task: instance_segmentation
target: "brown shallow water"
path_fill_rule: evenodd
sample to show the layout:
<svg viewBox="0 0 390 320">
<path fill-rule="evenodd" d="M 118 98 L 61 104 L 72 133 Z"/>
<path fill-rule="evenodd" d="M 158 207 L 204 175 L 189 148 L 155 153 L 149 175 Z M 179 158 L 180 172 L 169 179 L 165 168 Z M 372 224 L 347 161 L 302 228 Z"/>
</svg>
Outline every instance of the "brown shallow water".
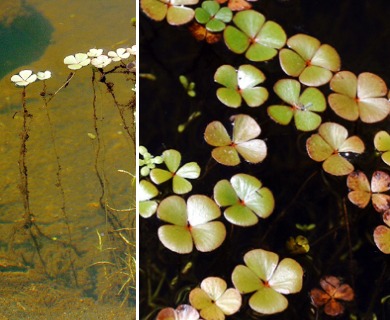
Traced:
<svg viewBox="0 0 390 320">
<path fill-rule="evenodd" d="M 117 170 L 134 173 L 135 167 L 134 143 L 127 132 L 134 133 L 133 110 L 124 107 L 123 119 L 104 83 L 96 83 L 94 93 L 91 80 L 92 72 L 90 66 L 77 71 L 70 84 L 53 98 L 46 109 L 40 96 L 43 83 L 33 83 L 26 88 L 27 108 L 31 114 L 26 159 L 30 208 L 33 215 L 33 224 L 26 228 L 26 213 L 20 188 L 21 181 L 18 163 L 20 152 L 23 118 L 21 100 L 22 89 L 14 86 L 8 79 L 23 69 L 52 71 L 52 78 L 47 81 L 47 92 L 54 92 L 63 84 L 70 71 L 62 62 L 65 56 L 79 52 L 86 52 L 91 48 L 102 48 L 106 51 L 135 44 L 135 29 L 131 26 L 130 19 L 135 16 L 135 2 L 124 0 L 101 1 L 58 0 L 52 1 L 30 0 L 26 3 L 32 6 L 50 21 L 54 29 L 50 43 L 39 60 L 29 65 L 18 68 L 0 80 L 0 273 L 0 319 L 135 319 L 134 305 L 135 291 L 123 285 L 130 277 L 128 265 L 132 267 L 135 241 L 135 220 L 133 211 L 115 211 L 108 208 L 123 209 L 132 208 L 135 200 L 130 176 Z M 126 104 L 134 100 L 131 77 L 123 74 L 107 75 L 107 81 L 113 82 L 115 95 L 119 103 Z M 94 95 L 97 116 L 98 138 L 96 134 L 93 113 Z M 116 229 L 110 222 L 113 218 L 116 222 Z M 58 174 L 57 154 L 61 169 Z M 122 236 L 129 241 L 130 245 L 121 240 Z M 57 185 L 60 174 L 61 186 Z M 51 118 L 49 123 L 46 110 Z"/>
</svg>

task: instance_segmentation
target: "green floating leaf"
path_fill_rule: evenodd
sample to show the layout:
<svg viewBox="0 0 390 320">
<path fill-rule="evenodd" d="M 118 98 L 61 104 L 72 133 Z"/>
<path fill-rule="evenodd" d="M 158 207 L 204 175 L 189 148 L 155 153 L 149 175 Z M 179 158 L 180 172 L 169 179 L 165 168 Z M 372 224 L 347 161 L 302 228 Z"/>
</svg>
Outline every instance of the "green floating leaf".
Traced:
<svg viewBox="0 0 390 320">
<path fill-rule="evenodd" d="M 265 22 L 265 16 L 258 12 L 253 10 L 246 10 L 237 13 L 233 18 L 233 22 L 238 27 L 228 26 L 224 32 L 224 39 L 227 46 L 230 50 L 236 53 L 241 54 L 246 51 L 246 58 L 252 61 L 266 61 L 271 59 L 277 55 L 277 50 L 283 47 L 286 41 L 286 35 L 283 29 L 277 23 L 270 21 Z"/>
<path fill-rule="evenodd" d="M 221 215 L 219 208 L 214 201 L 207 197 L 202 195 L 193 195 L 188 198 L 187 203 L 179 196 L 171 196 L 163 200 L 158 207 L 157 214 L 158 218 L 172 224 L 161 226 L 158 231 L 158 237 L 164 246 L 173 251 L 181 254 L 190 253 L 193 249 L 193 244 L 200 252 L 208 252 L 220 247 L 226 236 L 226 230 L 222 222 L 216 221 L 212 221 Z"/>
<path fill-rule="evenodd" d="M 148 218 L 150 217 L 156 212 L 157 208 L 157 202 L 155 201 L 150 201 L 150 200 L 158 195 L 158 189 L 150 182 L 146 180 L 141 180 L 139 184 L 138 193 L 139 207 L 139 211 L 140 215 L 144 218 Z"/>
<path fill-rule="evenodd" d="M 241 106 L 242 98 L 243 98 L 249 107 L 257 107 L 263 104 L 268 99 L 268 92 L 266 88 L 262 87 L 255 87 L 265 80 L 265 76 L 260 70 L 253 66 L 249 65 L 241 65 L 236 71 L 231 65 L 223 65 L 217 69 L 214 78 L 216 82 L 226 86 L 226 88 L 219 88 L 217 91 L 217 97 L 222 103 L 229 107 L 236 108 Z"/>
<path fill-rule="evenodd" d="M 331 88 L 335 93 L 330 94 L 328 98 L 329 104 L 332 109 L 336 114 L 344 119 L 351 121 L 355 121 L 360 117 L 361 121 L 367 123 L 373 123 L 381 121 L 387 117 L 390 111 L 390 103 L 385 96 L 387 93 L 387 87 L 384 81 L 376 75 L 368 72 L 362 73 L 357 77 L 352 72 L 346 71 L 341 71 L 334 75 L 330 83 Z"/>
<path fill-rule="evenodd" d="M 225 29 L 225 23 L 231 22 L 232 16 L 232 12 L 229 8 L 225 7 L 221 9 L 219 3 L 216 1 L 204 1 L 201 8 L 197 8 L 195 11 L 195 17 L 197 21 L 201 24 L 205 25 L 206 29 L 211 32 L 219 32 Z"/>
<path fill-rule="evenodd" d="M 328 83 L 331 79 L 334 72 L 339 70 L 341 64 L 339 55 L 334 48 L 326 44 L 321 45 L 317 39 L 304 34 L 297 34 L 287 40 L 287 44 L 290 49 L 282 49 L 279 54 L 279 59 L 281 66 L 285 73 L 291 76 L 298 77 L 300 82 L 305 85 L 317 87 Z"/>
<path fill-rule="evenodd" d="M 165 182 L 172 178 L 173 180 L 172 185 L 174 193 L 179 194 L 184 194 L 190 192 L 192 189 L 192 184 L 185 179 L 195 179 L 199 177 L 201 169 L 197 163 L 193 162 L 188 163 L 179 168 L 181 161 L 181 154 L 177 150 L 171 149 L 163 152 L 163 158 L 166 165 L 169 171 L 157 168 L 152 170 L 150 173 L 150 177 L 153 182 L 157 184 L 160 184 Z"/>
<path fill-rule="evenodd" d="M 377 132 L 374 138 L 374 145 L 376 149 L 382 153 L 381 156 L 382 160 L 388 165 L 390 166 L 390 136 L 388 132 L 384 131 L 380 131 L 378 132 Z"/>
<path fill-rule="evenodd" d="M 152 19 L 158 21 L 162 21 L 165 17 L 168 23 L 172 25 L 182 25 L 187 23 L 191 21 L 194 17 L 195 13 L 193 9 L 185 7 L 185 5 L 193 5 L 198 3 L 198 0 L 141 0 L 140 4 L 143 11 L 148 17 Z"/>
<path fill-rule="evenodd" d="M 338 176 L 346 175 L 350 173 L 354 170 L 354 166 L 342 155 L 349 152 L 359 154 L 363 153 L 365 149 L 363 141 L 357 136 L 348 137 L 348 131 L 342 126 L 336 123 L 328 122 L 321 125 L 318 130 L 318 134 L 314 134 L 306 140 L 306 147 L 309 157 L 316 161 L 320 162 L 324 161 L 322 166 L 327 173 Z"/>
<path fill-rule="evenodd" d="M 212 152 L 212 157 L 219 163 L 229 166 L 234 166 L 239 164 L 240 162 L 239 154 L 246 160 L 251 163 L 259 163 L 265 159 L 267 152 L 267 148 L 265 142 L 259 139 L 255 139 L 260 133 L 260 127 L 254 119 L 249 116 L 242 114 L 241 114 L 230 117 L 233 121 L 233 137 L 231 140 L 224 126 L 218 121 L 216 121 L 209 123 L 205 130 L 204 137 L 207 143 L 216 147 Z"/>
<path fill-rule="evenodd" d="M 306 88 L 300 96 L 301 85 L 298 81 L 290 79 L 282 79 L 277 82 L 274 87 L 274 90 L 281 99 L 291 106 L 275 105 L 268 107 L 267 111 L 269 116 L 276 122 L 283 125 L 289 124 L 293 116 L 294 118 L 295 124 L 298 130 L 305 131 L 311 131 L 316 129 L 321 123 L 321 117 L 313 112 L 321 112 L 325 110 L 326 106 L 326 101 L 324 96 L 321 91 L 316 88 Z"/>
<path fill-rule="evenodd" d="M 273 194 L 268 188 L 262 187 L 261 181 L 252 176 L 245 174 L 236 174 L 231 178 L 230 183 L 226 180 L 222 180 L 217 183 L 214 188 L 214 198 L 218 205 L 222 207 L 227 207 L 224 213 L 225 218 L 231 223 L 241 226 L 251 226 L 259 222 L 257 217 L 266 218 L 272 213 L 275 206 Z"/>
<path fill-rule="evenodd" d="M 249 300 L 249 305 L 255 311 L 264 314 L 273 314 L 284 311 L 288 305 L 288 300 L 282 295 L 299 292 L 302 288 L 303 270 L 301 266 L 294 260 L 289 258 L 284 259 L 278 263 L 279 259 L 278 255 L 272 252 L 266 251 L 262 249 L 255 249 L 248 252 L 244 255 L 244 259 L 246 266 L 242 265 L 238 265 L 233 271 L 232 276 L 232 281 L 235 287 L 242 293 L 253 293 Z"/>
</svg>

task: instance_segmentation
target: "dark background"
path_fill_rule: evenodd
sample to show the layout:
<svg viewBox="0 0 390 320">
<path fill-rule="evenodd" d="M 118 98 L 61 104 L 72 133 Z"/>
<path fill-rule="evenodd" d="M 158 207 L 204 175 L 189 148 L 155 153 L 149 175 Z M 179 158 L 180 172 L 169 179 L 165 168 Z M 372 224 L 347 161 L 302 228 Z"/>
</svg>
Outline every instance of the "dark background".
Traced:
<svg viewBox="0 0 390 320">
<path fill-rule="evenodd" d="M 272 190 L 276 200 L 275 212 L 269 218 L 250 228 L 238 228 L 227 225 L 228 237 L 220 248 L 209 254 L 177 255 L 162 247 L 157 237 L 157 229 L 161 224 L 156 218 L 140 219 L 140 311 L 142 320 L 159 308 L 166 306 L 174 307 L 187 301 L 187 292 L 209 275 L 224 277 L 231 286 L 230 275 L 235 265 L 242 263 L 242 255 L 251 249 L 260 247 L 278 253 L 281 257 L 290 256 L 284 247 L 287 237 L 302 234 L 309 239 L 311 250 L 307 256 L 293 256 L 305 269 L 304 287 L 301 293 L 289 296 L 290 306 L 286 312 L 265 318 L 270 319 L 315 319 L 309 296 L 310 289 L 318 286 L 319 278 L 328 274 L 340 276 L 355 289 L 356 300 L 349 304 L 345 315 L 338 318 L 347 319 L 350 311 L 361 319 L 372 319 L 370 314 L 375 313 L 378 319 L 390 319 L 389 302 L 381 304 L 379 299 L 390 294 L 390 258 L 378 250 L 372 240 L 373 229 L 382 222 L 380 215 L 370 205 L 364 210 L 357 209 L 344 198 L 348 192 L 344 177 L 334 177 L 323 173 L 320 164 L 313 161 L 306 155 L 305 142 L 311 133 L 298 133 L 293 124 L 286 127 L 275 124 L 266 114 L 266 107 L 279 99 L 273 94 L 272 87 L 276 80 L 286 76 L 280 69 L 277 57 L 267 63 L 252 63 L 263 71 L 267 78 L 264 84 L 270 92 L 270 98 L 264 105 L 254 109 L 244 106 L 238 109 L 227 108 L 216 99 L 215 92 L 219 86 L 212 81 L 215 70 L 222 64 L 240 65 L 248 62 L 244 56 L 231 53 L 222 42 L 212 45 L 196 41 L 185 26 L 173 27 L 164 22 L 155 23 L 140 12 L 140 82 L 138 88 L 140 96 L 139 120 L 140 144 L 146 146 L 153 155 L 160 155 L 165 149 L 174 148 L 183 154 L 182 163 L 197 161 L 203 169 L 201 177 L 193 182 L 194 192 L 212 196 L 213 185 L 221 179 L 229 179 L 235 173 L 244 172 L 255 175 Z M 260 0 L 252 3 L 254 8 L 282 26 L 289 37 L 297 33 L 305 33 L 335 47 L 341 57 L 342 69 L 357 73 L 369 71 L 378 75 L 390 84 L 390 69 L 388 65 L 390 54 L 390 2 L 386 0 Z M 219 120 L 229 128 L 229 116 L 242 112 L 249 114 L 257 120 L 262 130 L 260 137 L 267 142 L 268 155 L 264 162 L 258 165 L 243 163 L 235 168 L 223 167 L 210 158 L 211 147 L 203 141 L 203 131 L 210 121 Z M 382 128 L 390 132 L 389 118 L 375 125 L 366 125 L 359 122 L 348 122 L 340 119 L 329 109 L 322 115 L 323 121 L 335 121 L 345 126 L 351 135 L 358 134 L 365 142 L 367 151 L 361 156 L 351 159 L 357 169 L 363 170 L 368 176 L 376 169 L 390 171 L 375 153 L 372 143 L 373 135 Z M 197 96 L 190 99 L 177 78 L 183 74 L 196 83 Z M 193 111 L 202 111 L 202 116 L 191 122 L 183 133 L 177 133 L 177 125 L 186 122 Z M 234 319 L 249 319 L 260 317 L 244 307 L 240 313 L 230 317 Z M 316 223 L 314 231 L 304 233 L 296 229 L 295 223 L 305 224 Z M 162 198 L 169 193 L 169 186 L 161 185 Z M 184 274 L 180 271 L 190 260 L 193 266 Z M 157 76 L 155 80 L 144 78 L 141 73 L 151 73 Z M 161 287 L 154 299 L 150 299 L 161 281 Z M 326 84 L 321 88 L 325 94 L 330 92 Z M 349 233 L 346 226 L 345 216 L 348 216 Z M 327 319 L 321 312 L 317 319 Z M 348 255 L 352 246 L 353 256 Z"/>
</svg>

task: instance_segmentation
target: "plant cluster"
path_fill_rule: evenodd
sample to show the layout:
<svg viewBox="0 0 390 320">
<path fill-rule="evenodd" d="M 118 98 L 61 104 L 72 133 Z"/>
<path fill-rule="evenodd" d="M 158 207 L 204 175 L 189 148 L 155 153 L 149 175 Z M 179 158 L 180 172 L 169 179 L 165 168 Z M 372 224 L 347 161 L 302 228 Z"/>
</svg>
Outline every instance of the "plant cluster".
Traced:
<svg viewBox="0 0 390 320">
<path fill-rule="evenodd" d="M 149 175 L 142 174 L 139 191 L 139 207 L 141 217 L 157 220 L 149 224 L 158 229 L 157 236 L 163 247 L 177 254 L 190 256 L 177 261 L 187 261 L 186 267 L 177 274 L 167 286 L 175 297 L 175 305 L 163 305 L 158 298 L 167 273 L 161 272 L 162 278 L 157 287 L 151 288 L 151 271 L 154 259 L 161 259 L 158 253 L 148 255 L 141 267 L 147 286 L 144 303 L 153 311 L 143 314 L 146 319 L 184 319 L 183 313 L 188 314 L 188 319 L 225 319 L 226 315 L 242 319 L 287 312 L 290 300 L 284 295 L 299 294 L 306 307 L 295 306 L 316 315 L 341 316 L 349 307 L 351 316 L 360 316 L 355 301 L 354 275 L 348 276 L 348 269 L 332 274 L 334 269 L 321 270 L 321 264 L 309 249 L 331 235 L 337 236 L 344 229 L 344 256 L 337 252 L 335 262 L 353 259 L 353 252 L 363 244 L 351 240 L 351 225 L 359 219 L 351 216 L 348 206 L 352 204 L 361 209 L 366 208 L 371 200 L 373 209 L 367 215 L 379 214 L 385 223 L 372 230 L 364 230 L 372 251 L 390 252 L 390 177 L 388 171 L 390 148 L 390 136 L 387 130 L 375 130 L 375 124 L 387 121 L 390 110 L 389 92 L 386 83 L 376 74 L 365 72 L 355 75 L 352 71 L 341 70 L 341 59 L 335 48 L 311 36 L 300 33 L 288 37 L 281 25 L 266 19 L 265 15 L 249 8 L 232 14 L 230 6 L 221 6 L 219 1 L 204 1 L 200 4 L 195 0 L 141 0 L 141 8 L 148 17 L 157 21 L 167 20 L 170 25 L 192 24 L 188 27 L 193 34 L 197 24 L 204 24 L 207 34 L 214 36 L 212 43 L 222 40 L 233 55 L 243 55 L 246 64 L 236 65 L 224 64 L 211 71 L 218 86 L 215 93 L 219 102 L 231 110 L 241 109 L 228 117 L 232 127 L 224 125 L 224 117 L 208 122 L 202 130 L 204 141 L 212 147 L 211 156 L 216 162 L 203 166 L 190 162 L 180 168 L 181 152 L 171 149 L 163 151 L 161 165 L 169 169 L 152 168 Z M 285 135 L 292 134 L 298 147 L 289 154 L 301 159 L 299 143 L 303 139 L 305 164 L 310 159 L 323 165 L 305 180 L 301 176 L 300 190 L 288 190 L 295 195 L 290 204 L 279 202 L 272 188 L 264 186 L 257 167 L 265 166 L 272 172 L 273 163 L 287 161 L 273 157 L 268 141 L 273 138 L 269 131 L 264 135 L 261 126 L 270 119 L 274 131 L 283 132 L 279 126 L 286 126 Z M 302 191 L 318 172 L 321 177 L 315 188 L 330 189 L 336 203 L 338 224 L 332 219 L 310 218 L 310 223 L 303 225 L 295 223 L 296 230 L 284 229 L 287 234 L 285 249 L 266 238 L 280 238 L 282 225 L 291 225 L 286 218 L 289 208 L 300 197 L 304 199 Z M 223 179 L 212 183 L 212 196 L 192 193 L 192 185 L 187 179 L 214 179 L 212 172 L 219 166 Z M 220 266 L 220 274 L 208 273 L 209 269 L 200 273 L 207 276 L 200 278 L 196 277 L 201 254 L 206 254 L 215 263 L 228 260 L 234 267 L 229 271 Z M 273 83 L 273 92 L 266 87 L 270 61 L 284 75 Z M 238 252 L 230 248 L 237 241 L 247 241 Z M 304 278 L 309 279 L 315 278 L 317 285 L 308 288 Z M 268 119 L 260 118 L 265 114 L 252 110 L 265 108 Z M 188 269 L 195 269 L 192 277 L 186 277 Z M 229 255 L 229 249 L 235 253 L 231 260 L 223 255 Z M 258 226 L 270 219 L 267 229 Z M 264 234 L 252 234 L 253 226 Z M 173 188 L 163 183 L 172 178 Z M 184 284 L 181 288 L 176 284 L 181 278 Z M 243 230 L 248 229 L 248 238 L 242 235 Z M 331 187 L 334 182 L 344 187 Z M 154 230 L 145 223 L 145 230 Z M 366 177 L 372 173 L 371 184 Z M 295 317 L 300 311 L 290 311 Z M 319 230 L 314 239 L 313 229 Z M 185 6 L 198 5 L 195 9 Z M 228 289 L 227 281 L 233 286 Z"/>
<path fill-rule="evenodd" d="M 56 91 L 51 91 L 47 81 L 52 77 L 51 71 L 40 71 L 35 73 L 31 70 L 22 70 L 17 74 L 13 75 L 10 80 L 18 87 L 22 87 L 22 115 L 21 142 L 19 158 L 20 188 L 24 206 L 24 215 L 13 231 L 9 246 L 12 251 L 16 244 L 15 235 L 20 232 L 29 235 L 36 251 L 30 264 L 40 266 L 44 274 L 51 278 L 61 274 L 69 273 L 69 283 L 79 286 L 79 278 L 80 269 L 76 266 L 78 257 L 81 255 L 78 247 L 74 240 L 70 217 L 66 200 L 66 192 L 63 186 L 63 174 L 61 160 L 55 137 L 55 127 L 50 114 L 50 103 L 58 94 L 68 86 L 77 72 L 90 65 L 93 98 L 92 107 L 94 134 L 89 133 L 90 139 L 96 139 L 96 153 L 95 170 L 101 186 L 101 192 L 100 205 L 108 222 L 107 231 L 114 233 L 110 240 L 116 241 L 115 248 L 104 249 L 104 251 L 110 250 L 109 257 L 105 256 L 106 261 L 93 265 L 104 265 L 104 274 L 110 281 L 110 288 L 117 289 L 117 295 L 121 295 L 127 303 L 134 300 L 135 280 L 135 250 L 133 221 L 132 214 L 135 210 L 132 205 L 129 209 L 117 210 L 109 206 L 106 191 L 103 168 L 99 165 L 101 156 L 100 152 L 103 147 L 100 134 L 101 124 L 98 120 L 96 100 L 96 86 L 103 85 L 118 111 L 119 115 L 129 140 L 130 150 L 135 150 L 135 133 L 134 122 L 129 120 L 134 115 L 135 101 L 134 93 L 128 88 L 128 100 L 124 103 L 118 103 L 114 83 L 109 82 L 110 74 L 122 74 L 124 81 L 135 80 L 136 45 L 129 48 L 120 48 L 114 51 L 108 51 L 107 55 L 103 55 L 103 49 L 91 49 L 86 53 L 78 53 L 64 57 L 64 63 L 71 71 L 64 83 Z M 30 127 L 33 115 L 28 102 L 30 86 L 38 80 L 43 81 L 43 86 L 40 93 L 50 132 L 52 146 L 56 161 L 56 185 L 60 196 L 61 218 L 65 221 L 66 227 L 63 240 L 45 233 L 40 226 L 40 221 L 36 217 L 31 205 L 30 186 L 28 155 L 29 147 Z M 59 258 L 53 258 L 44 254 L 46 247 L 56 247 L 50 250 L 57 253 L 59 247 L 66 253 L 58 253 Z M 119 217 L 118 212 L 127 212 L 127 218 Z M 108 278 L 107 267 L 115 271 Z M 98 232 L 100 248 L 102 247 L 100 234 Z M 134 178 L 129 172 L 123 171 L 130 175 Z"/>
</svg>

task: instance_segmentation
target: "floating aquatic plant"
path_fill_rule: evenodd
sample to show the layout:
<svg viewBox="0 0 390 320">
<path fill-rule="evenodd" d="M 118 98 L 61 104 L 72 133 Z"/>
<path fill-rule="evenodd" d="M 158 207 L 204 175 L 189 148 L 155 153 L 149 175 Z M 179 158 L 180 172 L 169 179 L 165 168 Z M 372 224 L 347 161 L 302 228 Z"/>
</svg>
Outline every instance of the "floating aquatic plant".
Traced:
<svg viewBox="0 0 390 320">
<path fill-rule="evenodd" d="M 108 56 L 113 60 L 111 61 L 116 61 L 114 62 L 120 61 L 124 59 L 126 59 L 130 57 L 130 52 L 129 52 L 124 48 L 119 48 L 115 50 L 117 51 L 110 51 L 108 52 Z"/>
<path fill-rule="evenodd" d="M 251 65 L 241 65 L 237 70 L 233 67 L 229 65 L 223 65 L 218 68 L 214 76 L 214 81 L 226 87 L 217 89 L 217 97 L 222 103 L 229 107 L 236 108 L 242 105 L 242 97 L 249 107 L 257 107 L 263 104 L 268 99 L 268 91 L 266 88 L 256 86 L 265 81 L 265 76 L 262 71 Z"/>
<path fill-rule="evenodd" d="M 144 159 L 139 159 L 140 175 L 145 177 L 149 175 L 151 169 L 154 169 L 156 166 L 156 164 L 160 164 L 164 162 L 163 157 L 159 156 L 153 157 L 144 146 L 139 146 L 139 153 L 143 158 Z"/>
<path fill-rule="evenodd" d="M 141 0 L 140 5 L 144 13 L 150 18 L 157 21 L 162 21 L 165 17 L 168 23 L 172 25 L 182 25 L 187 23 L 193 19 L 195 14 L 193 9 L 185 6 L 189 5 L 193 5 L 197 4 L 199 0 Z"/>
<path fill-rule="evenodd" d="M 176 309 L 170 308 L 165 308 L 161 310 L 160 311 L 157 315 L 156 320 L 199 320 L 199 314 L 197 310 L 191 306 L 190 305 L 182 304 L 184 305 L 179 305 Z"/>
<path fill-rule="evenodd" d="M 172 184 L 173 192 L 177 194 L 184 194 L 190 192 L 192 189 L 192 184 L 186 179 L 195 179 L 199 177 L 201 168 L 199 166 L 196 162 L 191 162 L 187 163 L 180 167 L 181 161 L 181 153 L 174 149 L 170 149 L 163 152 L 162 157 L 166 166 L 167 166 L 168 170 L 158 169 L 160 168 L 153 169 L 150 173 L 150 177 L 153 182 L 157 184 L 160 184 L 167 181 L 171 179 L 173 180 Z"/>
<path fill-rule="evenodd" d="M 284 311 L 288 305 L 288 301 L 285 295 L 299 292 L 302 288 L 303 272 L 302 268 L 298 262 L 290 258 L 285 258 L 279 262 L 279 256 L 275 253 L 261 249 L 255 249 L 248 252 L 244 255 L 244 260 L 246 265 L 239 265 L 234 268 L 232 275 L 232 280 L 235 287 L 243 294 L 253 293 L 249 299 L 249 305 L 253 310 L 262 314 L 273 314 Z"/>
<path fill-rule="evenodd" d="M 191 33 L 196 40 L 201 41 L 205 40 L 207 43 L 212 44 L 218 42 L 221 38 L 221 33 L 214 33 L 209 31 L 202 25 L 194 21 L 188 28 Z"/>
<path fill-rule="evenodd" d="M 225 281 L 218 277 L 208 277 L 203 280 L 200 285 L 200 288 L 196 288 L 191 291 L 189 295 L 189 300 L 192 306 L 200 311 L 200 316 L 205 320 L 224 320 L 226 315 L 231 315 L 235 313 L 240 309 L 242 301 L 241 295 L 237 289 L 231 288 L 228 289 Z"/>
<path fill-rule="evenodd" d="M 99 56 L 103 54 L 103 49 L 101 49 L 91 48 L 87 53 L 88 57 L 93 58 L 99 57 Z"/>
<path fill-rule="evenodd" d="M 192 252 L 194 244 L 198 251 L 205 252 L 213 251 L 222 244 L 226 236 L 226 230 L 224 224 L 219 221 L 212 221 L 221 216 L 220 210 L 216 203 L 206 196 L 202 195 L 193 195 L 188 198 L 187 203 L 180 197 L 175 195 L 164 199 L 158 207 L 157 212 L 158 218 L 171 224 L 161 226 L 158 230 L 158 236 L 163 245 L 167 248 L 177 253 L 184 254 Z"/>
<path fill-rule="evenodd" d="M 51 71 L 47 70 L 45 71 L 43 71 L 37 72 L 37 79 L 40 80 L 46 80 L 50 78 L 51 78 Z"/>
<path fill-rule="evenodd" d="M 37 75 L 35 74 L 30 70 L 21 70 L 18 75 L 14 75 L 11 77 L 11 81 L 15 83 L 16 86 L 25 87 L 31 83 L 35 82 L 37 78 Z"/>
<path fill-rule="evenodd" d="M 272 105 L 267 108 L 268 115 L 279 124 L 286 125 L 290 123 L 293 117 L 297 129 L 303 131 L 311 131 L 316 129 L 321 123 L 321 117 L 314 112 L 323 112 L 326 108 L 326 101 L 322 92 L 316 88 L 306 88 L 300 95 L 301 85 L 297 80 L 287 79 L 283 79 L 276 82 L 274 86 L 274 90 L 281 99 L 289 105 Z"/>
<path fill-rule="evenodd" d="M 347 185 L 350 190 L 348 197 L 351 202 L 360 208 L 365 208 L 371 200 L 375 210 L 382 213 L 389 209 L 390 209 L 390 195 L 383 193 L 390 190 L 390 175 L 385 172 L 381 171 L 376 171 L 372 174 L 371 183 L 369 183 L 367 176 L 361 171 L 354 171 L 348 175 L 347 180 Z"/>
<path fill-rule="evenodd" d="M 310 248 L 309 242 L 307 238 L 301 235 L 296 236 L 298 237 L 289 237 L 289 238 L 286 243 L 287 250 L 292 254 L 304 254 L 309 252 Z"/>
<path fill-rule="evenodd" d="M 258 1 L 256 0 L 247 0 L 249 1 L 243 0 L 217 0 L 218 3 L 223 4 L 227 2 L 228 4 L 228 8 L 232 10 L 233 11 L 240 11 L 247 10 L 251 9 L 252 6 L 248 1 L 254 2 L 252 1 Z"/>
<path fill-rule="evenodd" d="M 150 200 L 153 198 L 157 196 L 159 192 L 157 188 L 150 182 L 146 180 L 141 180 L 139 184 L 138 193 L 137 191 L 137 196 L 139 203 L 139 214 L 144 218 L 148 218 L 152 216 L 156 211 L 158 206 L 157 201 Z"/>
<path fill-rule="evenodd" d="M 97 56 L 99 57 L 92 58 L 91 63 L 94 66 L 98 68 L 103 68 L 110 64 L 112 60 L 112 59 L 107 56 L 102 54 L 102 55 Z"/>
<path fill-rule="evenodd" d="M 328 98 L 329 104 L 333 111 L 339 116 L 347 120 L 354 121 L 360 117 L 361 121 L 367 123 L 374 123 L 383 120 L 389 114 L 390 108 L 390 102 L 385 96 L 387 93 L 387 87 L 385 82 L 377 75 L 367 72 L 359 74 L 357 78 L 354 73 L 347 71 L 342 71 L 335 74 L 330 82 L 330 87 L 335 93 L 330 94 Z"/>
<path fill-rule="evenodd" d="M 70 70 L 76 70 L 80 69 L 85 66 L 89 65 L 89 64 L 91 60 L 87 54 L 85 53 L 77 53 L 74 55 L 70 55 L 64 58 L 64 64 L 66 64 Z"/>
<path fill-rule="evenodd" d="M 247 10 L 236 13 L 233 19 L 233 21 L 236 27 L 229 25 L 224 31 L 224 39 L 228 48 L 235 53 L 242 54 L 245 52 L 245 56 L 248 60 L 255 61 L 266 61 L 271 59 L 277 55 L 279 49 L 285 45 L 286 41 L 286 35 L 282 27 L 278 24 L 272 21 L 265 21 L 265 16 L 255 10 Z"/>
<path fill-rule="evenodd" d="M 354 300 L 354 292 L 352 288 L 347 284 L 342 284 L 339 278 L 332 276 L 326 276 L 320 280 L 320 285 L 322 289 L 315 288 L 310 291 L 310 295 L 313 305 L 318 308 L 322 306 L 325 313 L 330 316 L 337 316 L 343 314 L 345 308 L 341 301 L 346 301 L 348 302 Z"/>
<path fill-rule="evenodd" d="M 316 87 L 323 85 L 329 82 L 333 76 L 333 72 L 339 71 L 341 62 L 338 54 L 334 48 L 326 44 L 321 44 L 319 40 L 308 35 L 302 34 L 298 34 L 288 38 L 287 43 L 289 49 L 285 48 L 281 50 L 280 49 L 279 58 L 281 66 L 285 73 L 294 77 L 299 77 L 299 81 L 303 84 Z"/>
<path fill-rule="evenodd" d="M 252 226 L 258 222 L 258 217 L 267 218 L 273 211 L 275 203 L 272 192 L 267 188 L 262 185 L 261 181 L 254 177 L 246 174 L 236 174 L 229 180 L 222 180 L 217 183 L 214 188 L 214 198 L 217 204 L 222 207 L 227 207 L 224 212 L 224 216 L 230 223 L 241 226 Z"/>
<path fill-rule="evenodd" d="M 260 163 L 266 157 L 267 149 L 265 142 L 259 139 L 254 139 L 259 135 L 261 131 L 260 127 L 254 119 L 247 115 L 240 114 L 231 117 L 233 124 L 233 135 L 231 139 L 222 123 L 218 121 L 214 121 L 208 124 L 205 130 L 204 137 L 207 143 L 215 147 L 212 152 L 212 157 L 218 162 L 224 165 L 231 166 L 237 166 L 240 162 L 239 154 L 247 161 L 251 163 Z"/>
<path fill-rule="evenodd" d="M 377 132 L 374 138 L 374 145 L 376 149 L 380 152 L 381 152 L 381 157 L 384 162 L 388 165 L 390 166 L 390 136 L 388 132 L 382 130 L 382 131 Z"/>
<path fill-rule="evenodd" d="M 195 18 L 197 22 L 204 25 L 207 30 L 211 32 L 219 32 L 224 30 L 227 22 L 228 24 L 231 20 L 233 15 L 231 10 L 227 7 L 220 8 L 219 2 L 213 0 L 211 1 L 203 1 L 201 7 L 195 8 Z"/>
<path fill-rule="evenodd" d="M 348 153 L 355 153 L 359 154 L 364 152 L 365 148 L 363 141 L 357 136 L 348 137 L 348 130 L 339 124 L 331 122 L 321 124 L 317 133 L 308 138 L 306 142 L 306 148 L 309 156 L 312 159 L 319 162 L 323 162 L 322 167 L 327 173 L 338 176 L 346 175 L 350 173 L 354 170 L 354 166 L 344 157 Z"/>
<path fill-rule="evenodd" d="M 386 254 L 390 254 L 390 209 L 383 214 L 383 220 L 386 225 L 381 225 L 376 227 L 373 235 L 375 244 L 382 252 Z"/>
</svg>

